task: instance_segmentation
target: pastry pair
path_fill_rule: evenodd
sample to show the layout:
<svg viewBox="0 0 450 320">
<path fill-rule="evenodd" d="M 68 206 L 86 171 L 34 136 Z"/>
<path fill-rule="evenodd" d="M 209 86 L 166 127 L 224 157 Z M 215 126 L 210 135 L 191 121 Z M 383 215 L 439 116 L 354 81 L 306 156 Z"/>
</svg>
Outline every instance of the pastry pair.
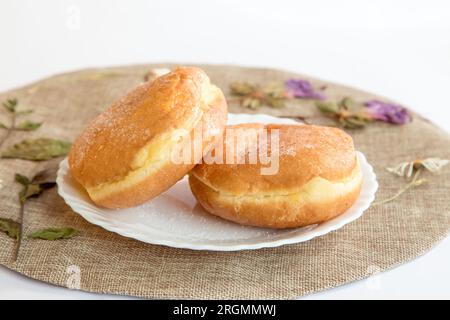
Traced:
<svg viewBox="0 0 450 320">
<path fill-rule="evenodd" d="M 357 200 L 363 178 L 355 153 L 352 138 L 340 129 L 305 125 L 273 125 L 251 124 L 226 127 L 227 115 L 227 103 L 220 89 L 212 84 L 207 76 L 200 68 L 182 67 L 140 86 L 115 103 L 92 122 L 76 140 L 69 154 L 69 163 L 72 175 L 86 190 L 90 197 L 97 205 L 109 208 L 123 208 L 138 205 L 155 197 L 167 190 L 188 173 L 192 192 L 204 209 L 213 214 L 241 224 L 264 227 L 281 228 L 298 227 L 326 221 L 344 212 Z M 184 157 L 173 157 L 183 151 Z"/>
</svg>

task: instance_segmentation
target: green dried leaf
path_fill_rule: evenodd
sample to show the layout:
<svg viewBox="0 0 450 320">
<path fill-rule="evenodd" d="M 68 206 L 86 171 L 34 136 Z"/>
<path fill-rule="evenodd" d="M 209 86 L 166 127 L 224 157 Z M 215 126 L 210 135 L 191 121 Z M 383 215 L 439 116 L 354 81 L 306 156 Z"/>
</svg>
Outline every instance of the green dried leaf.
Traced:
<svg viewBox="0 0 450 320">
<path fill-rule="evenodd" d="M 16 108 L 18 103 L 18 100 L 16 99 L 8 99 L 7 101 L 2 104 L 8 111 L 13 113 L 16 112 Z"/>
<path fill-rule="evenodd" d="M 78 235 L 78 231 L 72 228 L 48 228 L 50 229 L 45 229 L 37 231 L 28 236 L 28 238 L 33 239 L 51 240 L 68 239 Z"/>
<path fill-rule="evenodd" d="M 31 182 L 26 176 L 16 173 L 15 176 L 15 181 L 23 185 L 24 186 L 28 186 Z"/>
<path fill-rule="evenodd" d="M 252 98 L 248 97 L 250 98 L 245 98 L 242 102 L 242 106 L 245 107 L 252 109 L 256 109 L 260 107 L 261 106 L 261 102 L 260 100 L 255 98 Z"/>
<path fill-rule="evenodd" d="M 65 155 L 69 152 L 71 144 L 69 142 L 53 139 L 43 138 L 38 139 L 28 140 L 28 139 L 16 144 L 3 152 L 1 156 L 4 158 L 12 158 L 36 161 L 47 160 L 57 157 Z"/>
<path fill-rule="evenodd" d="M 242 97 L 241 101 L 240 99 L 241 106 L 255 110 L 256 109 L 263 105 L 266 105 L 275 108 L 279 108 L 284 107 L 285 103 L 285 88 L 276 83 L 273 83 L 263 88 L 256 85 L 252 85 L 246 82 L 235 82 L 230 85 L 231 93 Z"/>
<path fill-rule="evenodd" d="M 352 113 L 355 113 L 360 112 L 361 108 L 361 107 L 357 105 L 353 99 L 349 97 L 344 97 L 339 103 L 339 108 L 343 108 L 347 110 Z"/>
<path fill-rule="evenodd" d="M 285 97 L 285 88 L 279 84 L 277 83 L 271 83 L 271 84 L 265 87 L 263 91 L 265 95 L 266 95 L 269 97 L 279 99 L 284 99 Z"/>
<path fill-rule="evenodd" d="M 56 182 L 56 178 L 57 174 L 58 166 L 53 166 L 55 167 L 48 168 L 39 172 L 33 177 L 32 182 L 34 184 L 46 185 L 47 184 L 55 184 Z"/>
<path fill-rule="evenodd" d="M 1 123 L 0 124 L 0 128 L 3 129 L 8 129 L 8 128 L 5 124 Z"/>
<path fill-rule="evenodd" d="M 28 131 L 32 131 L 38 129 L 41 125 L 42 123 L 35 122 L 29 121 L 25 121 L 19 124 L 19 125 L 14 128 L 17 130 Z"/>
<path fill-rule="evenodd" d="M 363 120 L 358 119 L 353 117 L 349 117 L 349 118 L 344 119 L 344 125 L 345 127 L 354 129 L 359 128 L 366 126 L 367 122 Z"/>
<path fill-rule="evenodd" d="M 246 82 L 232 82 L 230 86 L 231 93 L 235 95 L 242 96 L 248 95 L 255 91 L 257 88 L 254 86 Z"/>
<path fill-rule="evenodd" d="M 285 106 L 285 102 L 284 99 L 268 97 L 267 99 L 266 97 L 266 101 L 268 105 L 274 108 L 281 108 Z"/>
<path fill-rule="evenodd" d="M 0 218 L 0 231 L 4 232 L 10 237 L 15 239 L 19 239 L 20 233 L 20 224 L 10 219 Z"/>
<path fill-rule="evenodd" d="M 352 129 L 362 128 L 366 126 L 372 120 L 364 110 L 361 105 L 355 103 L 353 99 L 349 97 L 344 97 L 340 102 L 330 101 L 326 102 L 320 101 L 316 102 L 316 105 L 319 110 L 324 113 L 335 119 L 342 127 Z"/>
<path fill-rule="evenodd" d="M 340 109 L 337 103 L 332 101 L 326 102 L 321 101 L 317 101 L 316 104 L 316 106 L 321 112 L 329 114 L 339 114 Z"/>
<path fill-rule="evenodd" d="M 24 210 L 26 201 L 31 197 L 37 196 L 41 194 L 44 190 L 51 188 L 56 185 L 56 167 L 48 168 L 37 173 L 31 180 L 27 177 L 23 175 L 16 173 L 15 176 L 15 181 L 19 183 L 23 186 L 22 190 L 19 193 L 19 199 L 21 206 L 21 213 L 20 220 L 24 222 Z M 19 253 L 22 236 L 21 238 L 21 224 L 19 224 L 19 230 L 16 238 L 18 241 L 15 254 L 15 260 L 17 260 Z"/>
<path fill-rule="evenodd" d="M 40 195 L 44 190 L 51 188 L 56 185 L 55 181 L 56 177 L 53 177 L 53 173 L 48 169 L 40 172 L 30 181 L 27 177 L 20 174 L 16 173 L 15 177 L 15 181 L 23 185 L 22 189 L 19 193 L 19 200 L 21 204 L 24 204 L 28 198 Z"/>
<path fill-rule="evenodd" d="M 25 203 L 27 199 L 31 197 L 40 195 L 44 189 L 40 186 L 42 185 L 34 184 L 30 184 L 22 190 L 19 194 L 19 198 L 21 203 Z"/>
<path fill-rule="evenodd" d="M 29 114 L 33 112 L 33 110 L 29 109 L 26 110 L 16 111 L 17 116 L 18 115 L 22 115 Z"/>
</svg>

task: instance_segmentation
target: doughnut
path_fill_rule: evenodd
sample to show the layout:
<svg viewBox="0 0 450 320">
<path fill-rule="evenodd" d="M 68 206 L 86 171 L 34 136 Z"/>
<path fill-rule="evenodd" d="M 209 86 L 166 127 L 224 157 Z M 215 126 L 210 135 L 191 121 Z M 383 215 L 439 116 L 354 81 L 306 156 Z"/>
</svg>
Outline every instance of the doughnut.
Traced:
<svg viewBox="0 0 450 320">
<path fill-rule="evenodd" d="M 314 125 L 241 124 L 227 127 L 221 144 L 215 147 L 189 174 L 189 182 L 192 192 L 201 206 L 209 213 L 240 224 L 268 228 L 288 228 L 301 227 L 321 223 L 339 215 L 349 209 L 359 196 L 362 182 L 362 174 L 359 162 L 356 156 L 352 138 L 341 129 Z M 255 150 L 267 157 L 258 156 L 255 161 Z M 214 160 L 216 154 L 222 155 Z"/>
<path fill-rule="evenodd" d="M 139 86 L 127 94 L 94 119 L 75 141 L 69 153 L 68 158 L 71 175 L 87 192 L 92 201 L 99 206 L 114 209 L 136 206 L 150 200 L 168 189 L 187 174 L 204 155 L 220 140 L 227 122 L 227 105 L 223 94 L 219 88 L 212 84 L 205 72 L 198 68 L 190 67 L 180 67 L 171 72 Z M 193 143 L 195 132 L 200 132 L 202 139 L 197 151 L 192 153 L 190 161 L 173 161 L 173 154 L 183 147 Z"/>
</svg>

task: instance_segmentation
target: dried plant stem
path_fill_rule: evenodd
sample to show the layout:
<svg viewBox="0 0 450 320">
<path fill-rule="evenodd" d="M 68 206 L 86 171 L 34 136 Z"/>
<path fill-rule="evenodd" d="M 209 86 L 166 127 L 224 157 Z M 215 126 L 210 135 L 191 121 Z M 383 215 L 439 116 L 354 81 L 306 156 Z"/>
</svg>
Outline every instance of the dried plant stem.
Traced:
<svg viewBox="0 0 450 320">
<path fill-rule="evenodd" d="M 386 199 L 374 202 L 371 206 L 382 204 L 384 204 L 394 200 L 403 194 L 403 193 L 412 188 L 420 185 L 426 182 L 426 180 L 424 179 L 418 179 L 422 169 L 418 169 L 420 170 L 417 170 L 412 180 L 406 186 L 402 188 L 394 195 Z"/>
<path fill-rule="evenodd" d="M 22 243 L 23 231 L 24 217 L 25 207 L 25 203 L 21 203 L 20 205 L 19 222 L 20 223 L 19 234 L 16 245 L 14 255 L 14 261 L 17 261 L 20 251 L 21 241 Z"/>
<path fill-rule="evenodd" d="M 11 123 L 10 127 L 5 130 L 7 130 L 5 135 L 1 138 L 0 143 L 0 148 L 2 147 L 4 143 L 8 138 L 14 129 L 16 124 L 16 115 L 14 112 L 12 115 Z"/>
</svg>

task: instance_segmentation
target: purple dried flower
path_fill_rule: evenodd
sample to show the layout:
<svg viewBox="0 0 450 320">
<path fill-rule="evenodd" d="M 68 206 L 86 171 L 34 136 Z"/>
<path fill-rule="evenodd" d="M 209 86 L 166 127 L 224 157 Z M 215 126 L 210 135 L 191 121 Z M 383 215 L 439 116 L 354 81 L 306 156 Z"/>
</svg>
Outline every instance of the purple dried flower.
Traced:
<svg viewBox="0 0 450 320">
<path fill-rule="evenodd" d="M 316 92 L 309 81 L 300 79 L 289 79 L 285 82 L 286 94 L 289 96 L 297 98 L 304 98 L 317 99 L 321 100 L 325 98 L 325 97 L 322 93 Z"/>
<path fill-rule="evenodd" d="M 371 100 L 364 103 L 365 107 L 371 118 L 382 121 L 390 123 L 399 124 L 404 124 L 411 121 L 411 116 L 407 110 L 407 109 L 401 106 L 389 103 L 387 103 L 377 100 Z"/>
</svg>

